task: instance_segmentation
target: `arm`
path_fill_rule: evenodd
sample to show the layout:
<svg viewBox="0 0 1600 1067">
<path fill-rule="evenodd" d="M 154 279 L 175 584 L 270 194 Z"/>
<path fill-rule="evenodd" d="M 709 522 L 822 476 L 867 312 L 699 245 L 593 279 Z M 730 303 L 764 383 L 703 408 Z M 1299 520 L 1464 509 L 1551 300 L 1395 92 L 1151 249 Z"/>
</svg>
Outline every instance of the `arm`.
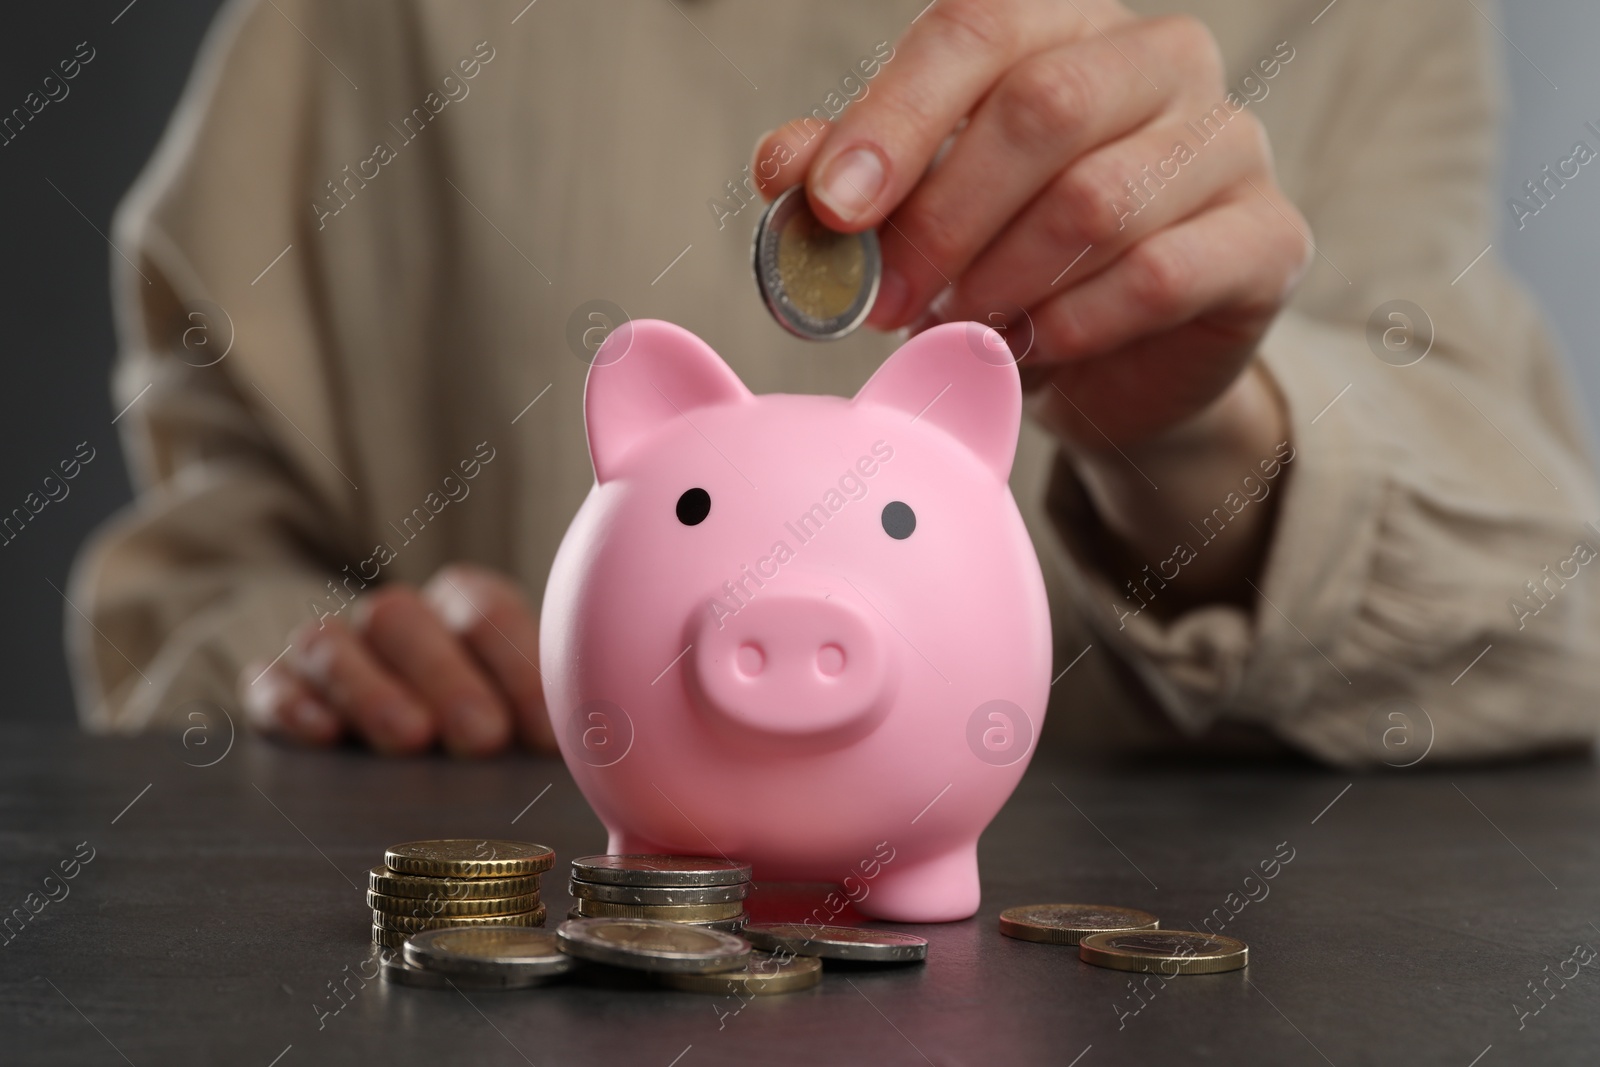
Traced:
<svg viewBox="0 0 1600 1067">
<path fill-rule="evenodd" d="M 1600 683 L 1591 652 L 1600 636 L 1600 587 L 1589 582 L 1580 542 L 1600 549 L 1600 537 L 1584 525 L 1599 514 L 1589 451 L 1556 353 L 1535 309 L 1490 253 L 1453 285 L 1451 280 L 1494 240 L 1492 185 L 1497 88 L 1488 26 L 1442 5 L 1426 5 L 1403 21 L 1361 26 L 1348 47 L 1363 47 L 1363 77 L 1345 83 L 1340 104 L 1301 135 L 1324 149 L 1308 155 L 1298 199 L 1322 251 L 1299 294 L 1259 347 L 1259 364 L 1283 400 L 1294 458 L 1267 489 L 1276 514 L 1251 501 L 1240 514 L 1275 526 L 1245 600 L 1199 605 L 1161 589 L 1144 612 L 1123 583 L 1174 554 L 1159 538 L 1140 539 L 1174 476 L 1155 494 L 1099 457 L 1064 456 L 1057 474 L 1057 524 L 1086 575 L 1079 604 L 1182 726 L 1197 733 L 1223 722 L 1255 723 L 1324 760 L 1348 764 L 1499 756 L 1593 743 Z M 1370 347 L 1367 322 L 1374 309 L 1399 296 L 1425 307 L 1436 335 L 1425 359 L 1405 367 L 1427 344 L 1401 330 L 1387 364 Z M 1252 527 L 1180 538 L 1197 546 L 1197 561 L 1258 537 Z M 1249 456 L 1185 517 L 1200 522 L 1257 466 Z M 1225 446 L 1193 450 L 1192 463 L 1204 465 Z"/>
<path fill-rule="evenodd" d="M 552 747 L 534 666 L 537 640 L 532 613 L 515 582 L 477 567 L 443 567 L 421 591 L 396 580 L 363 593 L 374 574 L 351 578 L 386 534 L 376 520 L 386 487 L 428 454 L 394 431 L 392 413 L 427 382 L 408 371 L 427 357 L 440 238 L 439 171 L 422 157 L 445 150 L 437 137 L 424 140 L 334 228 L 322 229 L 337 200 L 324 182 L 349 170 L 349 146 L 369 143 L 392 99 L 421 100 L 408 21 L 384 7 L 236 2 L 220 19 L 155 161 L 119 211 L 116 241 L 133 262 L 114 261 L 121 352 L 115 390 L 139 499 L 97 535 L 77 565 L 69 633 L 83 717 L 91 727 L 134 730 L 157 724 L 185 725 L 182 706 L 192 699 L 242 703 L 252 726 L 304 742 L 327 744 L 348 733 L 387 751 L 412 751 L 440 741 L 458 753 L 492 752 L 518 732 L 531 744 Z M 389 380 L 352 382 L 351 351 L 380 352 Z M 307 46 L 301 28 L 321 42 L 323 53 Z"/>
</svg>

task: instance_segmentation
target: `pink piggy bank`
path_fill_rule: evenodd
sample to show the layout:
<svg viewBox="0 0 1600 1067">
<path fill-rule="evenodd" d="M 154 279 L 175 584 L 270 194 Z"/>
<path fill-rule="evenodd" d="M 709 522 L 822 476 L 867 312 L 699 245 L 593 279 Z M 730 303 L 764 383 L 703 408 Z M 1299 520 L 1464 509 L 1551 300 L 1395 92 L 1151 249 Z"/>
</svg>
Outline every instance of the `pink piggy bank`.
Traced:
<svg viewBox="0 0 1600 1067">
<path fill-rule="evenodd" d="M 1038 739 L 1050 682 L 1051 644 L 1047 601 L 1038 562 L 1007 482 L 1022 417 L 1019 374 L 1000 336 L 972 322 L 940 325 L 905 342 L 854 397 L 752 394 L 709 346 L 684 328 L 644 319 L 618 327 L 595 355 L 584 400 L 595 483 L 555 557 L 542 608 L 540 653 L 545 696 L 565 761 L 610 835 L 608 852 L 719 855 L 752 862 L 757 879 L 836 883 L 863 914 L 904 923 L 969 918 L 980 904 L 977 839 L 1017 784 Z"/>
</svg>

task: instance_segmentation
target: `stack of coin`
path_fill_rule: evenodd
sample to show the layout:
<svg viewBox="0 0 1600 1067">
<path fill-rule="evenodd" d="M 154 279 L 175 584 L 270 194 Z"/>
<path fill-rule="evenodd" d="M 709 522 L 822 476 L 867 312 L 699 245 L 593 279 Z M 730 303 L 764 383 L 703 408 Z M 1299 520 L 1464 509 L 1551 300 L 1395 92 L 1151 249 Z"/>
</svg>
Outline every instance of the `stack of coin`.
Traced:
<svg viewBox="0 0 1600 1067">
<path fill-rule="evenodd" d="M 569 891 L 576 901 L 568 917 L 572 919 L 604 918 L 662 920 L 730 932 L 737 932 L 748 919 L 743 902 L 751 887 L 751 865 L 725 859 L 661 855 L 595 855 L 573 860 Z"/>
<path fill-rule="evenodd" d="M 539 874 L 554 866 L 554 851 L 541 845 L 510 841 L 460 839 L 411 842 L 388 848 L 383 865 L 371 868 L 366 899 L 371 910 L 373 943 L 399 951 L 410 936 L 428 930 L 458 927 L 541 926 L 547 913 L 540 899 Z"/>
</svg>

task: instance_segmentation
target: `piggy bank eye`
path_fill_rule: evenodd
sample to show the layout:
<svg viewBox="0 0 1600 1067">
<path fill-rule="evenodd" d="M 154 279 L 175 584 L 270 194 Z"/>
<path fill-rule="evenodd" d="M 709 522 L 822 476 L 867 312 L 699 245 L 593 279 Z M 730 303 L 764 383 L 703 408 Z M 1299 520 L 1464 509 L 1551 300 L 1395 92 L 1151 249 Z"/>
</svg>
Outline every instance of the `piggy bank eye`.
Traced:
<svg viewBox="0 0 1600 1067">
<path fill-rule="evenodd" d="M 916 525 L 916 518 L 912 509 L 902 501 L 892 501 L 883 508 L 881 520 L 885 532 L 894 539 L 903 540 L 912 535 Z"/>
<path fill-rule="evenodd" d="M 706 519 L 711 507 L 711 500 L 708 492 L 702 488 L 696 487 L 685 491 L 679 498 L 676 505 L 676 515 L 680 522 L 687 526 L 697 525 Z"/>
</svg>

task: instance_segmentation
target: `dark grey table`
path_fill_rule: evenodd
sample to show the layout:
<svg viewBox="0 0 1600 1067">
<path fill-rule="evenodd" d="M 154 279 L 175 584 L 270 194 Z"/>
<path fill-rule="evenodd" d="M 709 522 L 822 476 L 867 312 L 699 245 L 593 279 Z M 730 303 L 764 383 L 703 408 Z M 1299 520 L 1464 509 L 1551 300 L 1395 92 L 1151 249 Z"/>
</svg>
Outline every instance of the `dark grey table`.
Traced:
<svg viewBox="0 0 1600 1067">
<path fill-rule="evenodd" d="M 75 1065 L 590 1064 L 695 1067 L 705 1064 L 1179 1064 L 1594 1064 L 1600 1060 L 1600 962 L 1577 963 L 1600 945 L 1600 774 L 1586 761 L 1479 770 L 1416 769 L 1365 778 L 1293 765 L 1078 767 L 1039 760 L 983 840 L 984 906 L 973 921 L 915 929 L 933 941 L 927 965 L 907 969 L 830 971 L 818 989 L 737 1005 L 718 996 L 586 985 L 467 995 L 346 982 L 343 1000 L 329 990 L 370 964 L 364 873 L 394 841 L 434 836 L 507 836 L 549 843 L 562 859 L 602 849 L 605 836 L 559 761 L 518 756 L 481 764 L 288 751 L 240 735 L 225 756 L 226 722 L 206 736 L 102 741 L 63 730 L 0 728 L 0 906 L 13 918 L 0 946 L 0 1063 Z M 1179 927 L 1218 911 L 1253 950 L 1247 971 L 1174 979 L 1134 999 L 1127 974 L 1082 965 L 1074 951 L 1000 937 L 995 914 L 1009 904 L 1075 900 L 1143 906 Z M 92 848 L 93 857 L 43 905 L 46 875 Z M 568 906 L 561 864 L 544 882 L 554 924 Z M 1264 861 L 1293 851 L 1271 881 L 1244 881 Z"/>
</svg>

